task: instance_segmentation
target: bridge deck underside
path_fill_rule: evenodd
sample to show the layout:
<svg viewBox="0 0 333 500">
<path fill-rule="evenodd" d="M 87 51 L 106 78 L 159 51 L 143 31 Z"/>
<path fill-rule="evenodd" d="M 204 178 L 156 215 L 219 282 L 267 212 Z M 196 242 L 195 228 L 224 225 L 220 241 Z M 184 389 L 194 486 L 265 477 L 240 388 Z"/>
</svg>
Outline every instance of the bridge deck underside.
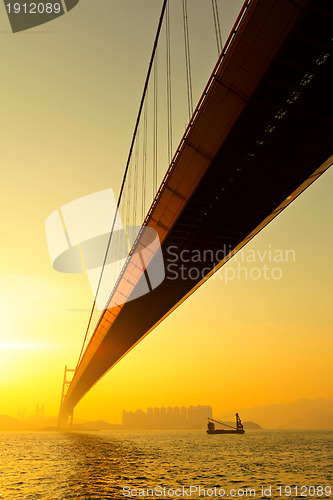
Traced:
<svg viewBox="0 0 333 500">
<path fill-rule="evenodd" d="M 331 164 L 328 160 L 332 153 L 332 13 L 330 2 L 326 0 L 304 1 L 305 9 L 288 0 L 252 2 L 247 14 L 248 18 L 234 43 L 229 58 L 214 82 L 215 93 L 226 88 L 224 73 L 237 55 L 237 49 L 252 32 L 251 18 L 255 23 L 257 16 L 270 4 L 271 23 L 276 23 L 276 13 L 273 8 L 286 9 L 292 25 L 265 68 L 259 82 L 251 81 L 246 97 L 239 91 L 241 103 L 238 107 L 238 115 L 231 124 L 216 153 L 194 176 L 198 181 L 192 187 L 192 193 L 181 197 L 181 204 L 177 199 L 172 213 L 172 197 L 168 202 L 174 220 L 159 227 L 157 214 L 163 204 L 163 192 L 158 206 L 151 214 L 147 224 L 159 230 L 166 266 L 166 276 L 162 284 L 149 293 L 119 308 L 111 325 L 105 327 L 98 348 L 87 350 L 63 404 L 63 411 L 69 413 L 86 392 L 122 357 L 201 284 L 203 276 L 224 262 L 220 249 L 239 249 L 284 208 L 291 201 L 286 199 L 292 194 L 297 195 L 322 173 Z M 197 262 L 198 279 L 174 278 L 181 260 L 171 265 L 170 246 L 174 254 L 185 250 L 210 250 L 219 257 L 219 261 Z M 193 148 L 196 131 L 194 127 L 183 147 Z M 199 155 L 208 149 L 201 144 Z M 168 195 L 166 186 L 164 190 L 166 201 Z M 260 69 L 254 64 L 254 69 L 260 73 Z M 99 327 L 104 326 L 102 317 Z M 215 103 L 208 101 L 207 107 Z M 172 184 L 172 174 L 168 182 Z"/>
</svg>

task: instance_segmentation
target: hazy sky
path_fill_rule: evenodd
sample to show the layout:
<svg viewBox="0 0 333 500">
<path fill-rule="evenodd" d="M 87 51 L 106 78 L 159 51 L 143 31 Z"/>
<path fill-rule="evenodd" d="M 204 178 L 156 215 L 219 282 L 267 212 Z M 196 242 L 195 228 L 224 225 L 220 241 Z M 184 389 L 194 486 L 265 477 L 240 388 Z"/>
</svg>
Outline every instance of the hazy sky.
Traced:
<svg viewBox="0 0 333 500">
<path fill-rule="evenodd" d="M 16 415 L 19 406 L 32 415 L 37 403 L 44 404 L 48 415 L 58 412 L 64 365 L 75 366 L 88 320 L 92 297 L 86 275 L 60 274 L 51 268 L 43 225 L 48 215 L 61 206 L 81 196 L 112 187 L 117 194 L 125 164 L 162 1 L 152 0 L 82 0 L 70 13 L 36 29 L 16 34 L 11 33 L 4 6 L 0 3 L 1 111 L 1 175 L 0 376 L 0 414 Z M 332 397 L 332 374 L 330 365 L 332 356 L 332 251 L 333 171 L 328 171 L 293 203 L 246 247 L 244 258 L 250 258 L 250 249 L 256 253 L 256 263 L 247 263 L 247 268 L 264 266 L 257 252 L 292 250 L 295 257 L 281 263 L 270 262 L 266 253 L 265 265 L 281 269 L 282 279 L 245 279 L 245 269 L 239 278 L 226 283 L 226 273 L 238 272 L 238 263 L 230 263 L 200 289 L 115 367 L 80 403 L 75 412 L 76 416 L 120 422 L 122 409 L 133 410 L 140 407 L 211 404 L 216 412 L 250 406 L 292 401 L 302 398 Z M 194 96 L 196 102 L 217 59 L 211 8 L 208 0 L 189 0 L 189 14 Z M 181 0 L 171 0 L 174 95 L 174 146 L 178 143 L 187 119 L 185 94 L 177 82 L 183 81 L 184 70 L 181 34 Z M 233 0 L 218 0 L 224 41 L 242 2 Z M 161 159 L 160 177 L 167 166 Z"/>
</svg>

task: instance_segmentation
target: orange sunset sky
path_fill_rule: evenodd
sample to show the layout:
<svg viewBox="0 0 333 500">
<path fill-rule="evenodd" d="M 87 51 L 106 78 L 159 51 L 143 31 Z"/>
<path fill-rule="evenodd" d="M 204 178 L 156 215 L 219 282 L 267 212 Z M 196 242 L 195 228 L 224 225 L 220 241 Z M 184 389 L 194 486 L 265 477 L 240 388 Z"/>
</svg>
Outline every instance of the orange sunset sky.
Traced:
<svg viewBox="0 0 333 500">
<path fill-rule="evenodd" d="M 157 0 L 82 0 L 70 13 L 44 26 L 15 35 L 11 33 L 4 6 L 0 4 L 1 102 L 1 151 L 0 370 L 0 414 L 16 415 L 19 408 L 26 408 L 26 415 L 33 415 L 37 403 L 44 404 L 47 415 L 56 415 L 59 407 L 64 366 L 75 367 L 84 335 L 93 298 L 85 274 L 62 274 L 53 270 L 47 249 L 44 226 L 46 218 L 59 207 L 82 196 L 111 187 L 118 193 L 136 117 L 161 5 Z M 106 375 L 78 405 L 74 416 L 89 419 L 103 419 L 120 424 L 122 409 L 133 410 L 150 406 L 182 406 L 210 404 L 216 414 L 225 410 L 292 401 L 302 398 L 332 398 L 332 257 L 333 171 L 329 170 L 256 237 L 243 251 L 243 262 L 230 262 L 192 296 Z M 196 103 L 217 59 L 212 14 L 205 0 L 191 0 L 189 11 L 194 97 Z M 174 147 L 178 144 L 186 122 L 184 95 L 177 85 L 183 78 L 180 1 L 174 0 L 171 4 L 172 40 L 175 84 L 174 97 Z M 269 249 L 273 252 L 292 250 L 294 258 L 278 263 L 265 260 L 265 265 L 281 269 L 281 279 L 246 279 L 244 270 L 238 278 L 226 282 L 226 274 L 240 263 L 249 270 L 263 265 L 258 256 Z M 242 3 L 237 0 L 220 0 L 222 35 L 225 40 Z M 158 170 L 160 179 L 168 165 L 162 157 Z M 250 249 L 257 262 L 247 262 Z"/>
</svg>

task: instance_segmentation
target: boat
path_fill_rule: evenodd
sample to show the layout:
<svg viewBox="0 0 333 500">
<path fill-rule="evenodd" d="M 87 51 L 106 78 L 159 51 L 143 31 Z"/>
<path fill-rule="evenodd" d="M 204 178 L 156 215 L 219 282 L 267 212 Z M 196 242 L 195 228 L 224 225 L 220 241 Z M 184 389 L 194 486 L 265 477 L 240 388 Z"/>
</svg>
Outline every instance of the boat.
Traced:
<svg viewBox="0 0 333 500">
<path fill-rule="evenodd" d="M 236 428 L 232 427 L 229 425 L 219 421 L 212 418 L 208 418 L 208 428 L 206 432 L 209 434 L 244 434 L 245 432 L 243 425 L 239 416 L 237 412 L 236 415 Z M 231 428 L 229 429 L 215 429 L 215 423 L 225 426 Z"/>
</svg>

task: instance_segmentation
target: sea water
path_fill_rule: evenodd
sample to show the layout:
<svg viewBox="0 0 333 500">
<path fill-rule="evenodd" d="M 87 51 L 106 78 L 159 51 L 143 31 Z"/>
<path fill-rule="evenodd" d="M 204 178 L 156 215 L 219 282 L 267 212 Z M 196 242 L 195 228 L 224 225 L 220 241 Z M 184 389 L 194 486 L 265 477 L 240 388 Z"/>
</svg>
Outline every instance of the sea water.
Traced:
<svg viewBox="0 0 333 500">
<path fill-rule="evenodd" d="M 248 431 L 243 435 L 208 435 L 203 431 L 115 431 L 83 432 L 0 432 L 0 499 L 16 500 L 23 499 L 40 500 L 61 499 L 100 499 L 149 498 L 275 498 L 333 498 L 333 431 L 274 431 Z"/>
</svg>

